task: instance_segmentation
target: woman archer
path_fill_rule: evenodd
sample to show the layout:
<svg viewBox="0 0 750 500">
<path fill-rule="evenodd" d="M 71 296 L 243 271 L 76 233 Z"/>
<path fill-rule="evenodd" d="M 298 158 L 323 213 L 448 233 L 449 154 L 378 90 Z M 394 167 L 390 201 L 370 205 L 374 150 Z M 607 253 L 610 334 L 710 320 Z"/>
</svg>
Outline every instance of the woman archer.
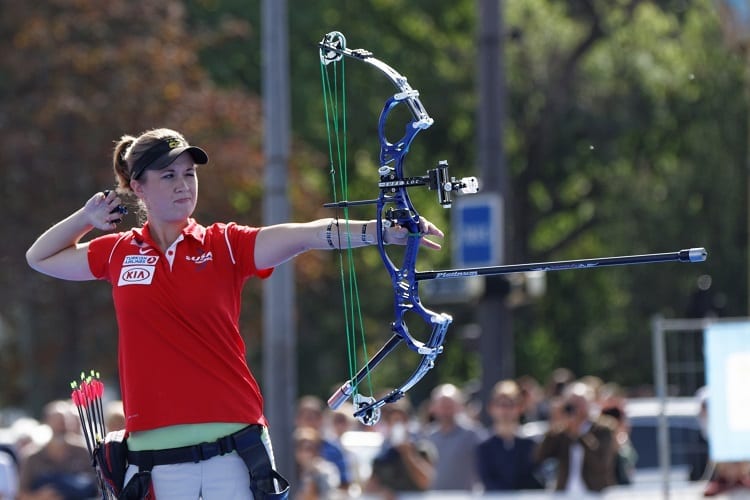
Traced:
<svg viewBox="0 0 750 500">
<path fill-rule="evenodd" d="M 277 266 L 306 251 L 376 244 L 376 220 L 339 222 L 335 219 L 254 227 L 228 222 L 203 226 L 192 218 L 198 198 L 198 166 L 209 162 L 205 150 L 189 144 L 180 132 L 164 128 L 147 131 L 136 137 L 125 134 L 116 145 L 113 156 L 116 190 L 95 193 L 82 207 L 44 232 L 26 252 L 28 265 L 46 275 L 67 280 L 107 280 L 111 285 L 119 333 L 118 346 L 119 374 L 125 413 L 129 464 L 125 481 L 149 470 L 148 494 L 161 500 L 273 498 L 274 461 L 260 389 L 247 364 L 239 326 L 241 291 L 248 278 L 266 279 Z M 112 232 L 120 218 L 118 208 L 124 196 L 135 196 L 146 220 L 142 226 L 81 241 L 93 228 Z M 388 244 L 404 244 L 408 235 L 405 228 L 391 226 L 381 235 Z M 422 218 L 421 229 L 425 235 L 443 237 L 441 230 Z M 194 394 L 210 394 L 211 404 L 196 404 Z M 426 248 L 440 249 L 439 244 L 425 237 L 421 242 Z"/>
</svg>

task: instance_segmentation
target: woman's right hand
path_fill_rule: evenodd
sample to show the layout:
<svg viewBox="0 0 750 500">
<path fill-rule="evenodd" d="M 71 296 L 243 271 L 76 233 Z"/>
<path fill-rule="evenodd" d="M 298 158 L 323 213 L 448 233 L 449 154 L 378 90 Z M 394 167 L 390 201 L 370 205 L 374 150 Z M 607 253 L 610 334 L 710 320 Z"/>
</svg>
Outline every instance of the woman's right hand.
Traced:
<svg viewBox="0 0 750 500">
<path fill-rule="evenodd" d="M 94 228 L 106 231 L 114 229 L 121 214 L 117 209 L 121 199 L 113 192 L 100 192 L 93 195 L 82 208 L 55 224 L 38 237 L 26 253 L 27 262 L 32 268 L 44 274 L 57 278 L 78 281 L 95 279 L 90 269 L 88 259 L 88 242 L 80 243 L 81 239 Z"/>
<path fill-rule="evenodd" d="M 92 196 L 85 204 L 82 211 L 85 213 L 89 223 L 96 228 L 105 231 L 115 229 L 117 223 L 121 221 L 122 213 L 119 208 L 121 203 L 121 200 L 114 191 L 105 190 L 104 192 L 99 192 Z"/>
</svg>

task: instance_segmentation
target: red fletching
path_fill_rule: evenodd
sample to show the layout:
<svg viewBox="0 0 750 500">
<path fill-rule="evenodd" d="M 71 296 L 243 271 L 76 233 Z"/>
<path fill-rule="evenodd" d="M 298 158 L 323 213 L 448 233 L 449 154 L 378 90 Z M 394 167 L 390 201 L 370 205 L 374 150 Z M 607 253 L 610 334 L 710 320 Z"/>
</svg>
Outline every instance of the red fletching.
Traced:
<svg viewBox="0 0 750 500">
<path fill-rule="evenodd" d="M 71 396 L 77 406 L 87 406 L 98 401 L 103 397 L 104 389 L 104 384 L 99 380 L 98 375 L 92 371 L 92 375 L 86 376 L 83 372 L 81 375 L 81 382 L 79 383 L 73 382 L 71 385 L 75 390 Z"/>
<path fill-rule="evenodd" d="M 94 386 L 94 390 L 95 396 L 100 399 L 103 395 L 104 390 L 104 386 L 102 382 L 97 379 L 93 381 Z"/>
<path fill-rule="evenodd" d="M 84 390 L 85 395 L 87 404 L 91 403 L 94 399 L 94 391 L 93 389 L 91 380 L 88 380 L 81 385 Z"/>
<path fill-rule="evenodd" d="M 87 401 L 85 389 L 85 387 L 83 383 L 79 385 L 78 392 L 81 405 L 84 406 L 86 405 Z"/>
</svg>

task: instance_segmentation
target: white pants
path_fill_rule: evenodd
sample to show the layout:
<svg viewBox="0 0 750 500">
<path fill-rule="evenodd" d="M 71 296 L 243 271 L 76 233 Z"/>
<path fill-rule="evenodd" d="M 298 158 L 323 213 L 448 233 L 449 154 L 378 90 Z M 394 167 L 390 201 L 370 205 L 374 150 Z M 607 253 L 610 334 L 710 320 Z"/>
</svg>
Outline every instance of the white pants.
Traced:
<svg viewBox="0 0 750 500">
<path fill-rule="evenodd" d="M 246 465 L 238 454 L 233 452 L 222 456 L 216 456 L 210 459 L 196 463 L 186 463 L 155 466 L 151 472 L 153 490 L 157 500 L 253 500 L 253 495 L 250 488 L 250 476 Z M 130 465 L 126 472 L 125 485 L 138 470 L 137 465 Z"/>
</svg>

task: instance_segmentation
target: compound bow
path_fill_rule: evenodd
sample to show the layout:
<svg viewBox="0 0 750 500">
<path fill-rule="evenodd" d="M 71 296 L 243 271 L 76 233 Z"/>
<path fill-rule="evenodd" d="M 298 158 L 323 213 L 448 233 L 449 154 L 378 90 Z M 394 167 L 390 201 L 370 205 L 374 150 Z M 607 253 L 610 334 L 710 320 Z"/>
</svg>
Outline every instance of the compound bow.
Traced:
<svg viewBox="0 0 750 500">
<path fill-rule="evenodd" d="M 403 166 L 405 157 L 416 134 L 432 125 L 433 121 L 419 99 L 419 92 L 411 87 L 404 76 L 366 50 L 346 48 L 345 36 L 338 32 L 327 33 L 319 45 L 324 91 L 331 86 L 326 77 L 326 66 L 340 62 L 346 57 L 369 64 L 380 70 L 395 86 L 398 91 L 386 100 L 378 120 L 378 133 L 380 142 L 378 195 L 376 199 L 352 201 L 346 199 L 326 204 L 325 207 L 346 209 L 357 205 L 376 205 L 377 247 L 393 284 L 395 318 L 391 324 L 392 335 L 376 354 L 329 398 L 328 403 L 332 409 L 338 408 L 351 397 L 355 408 L 354 416 L 366 425 L 373 425 L 380 419 L 380 408 L 399 399 L 432 369 L 436 358 L 443 350 L 443 343 L 452 318 L 449 314 L 432 311 L 423 305 L 419 296 L 418 281 L 484 275 L 497 275 L 539 270 L 547 271 L 671 261 L 696 262 L 705 260 L 707 255 L 704 249 L 696 248 L 670 253 L 601 258 L 422 272 L 416 272 L 416 262 L 423 236 L 422 220 L 409 197 L 409 188 L 421 186 L 436 191 L 439 204 L 445 207 L 451 207 L 453 193 L 470 194 L 478 192 L 478 182 L 475 177 L 455 178 L 449 175 L 447 162 L 442 161 L 423 176 L 409 177 L 404 174 Z M 358 388 L 378 364 L 402 342 L 421 357 L 417 368 L 405 382 L 378 399 L 360 394 Z M 385 249 L 384 230 L 394 225 L 406 228 L 409 235 L 399 264 L 394 261 Z M 404 104 L 412 115 L 402 137 L 392 143 L 386 136 L 386 124 L 391 110 Z M 428 325 L 430 332 L 426 341 L 417 340 L 410 332 L 405 319 L 408 313 L 415 313 Z M 332 101 L 331 106 L 345 115 L 345 102 Z M 326 100 L 326 117 L 329 104 Z"/>
</svg>

